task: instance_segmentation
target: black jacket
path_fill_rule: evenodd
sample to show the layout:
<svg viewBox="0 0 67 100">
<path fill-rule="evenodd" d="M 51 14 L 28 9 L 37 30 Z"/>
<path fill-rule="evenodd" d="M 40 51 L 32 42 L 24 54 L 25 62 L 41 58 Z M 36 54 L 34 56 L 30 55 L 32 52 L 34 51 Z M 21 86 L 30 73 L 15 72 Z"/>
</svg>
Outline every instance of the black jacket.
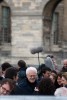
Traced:
<svg viewBox="0 0 67 100">
<path fill-rule="evenodd" d="M 17 81 L 19 85 L 23 80 L 25 77 L 26 79 L 26 68 L 24 67 L 22 68 L 20 68 L 18 74 L 18 81 Z"/>
<path fill-rule="evenodd" d="M 38 83 L 37 82 L 36 80 L 34 83 L 30 83 L 27 79 L 28 78 L 24 79 L 22 83 L 18 85 L 15 89 L 15 94 L 13 95 L 32 95 L 34 91 L 34 90 Z"/>
</svg>

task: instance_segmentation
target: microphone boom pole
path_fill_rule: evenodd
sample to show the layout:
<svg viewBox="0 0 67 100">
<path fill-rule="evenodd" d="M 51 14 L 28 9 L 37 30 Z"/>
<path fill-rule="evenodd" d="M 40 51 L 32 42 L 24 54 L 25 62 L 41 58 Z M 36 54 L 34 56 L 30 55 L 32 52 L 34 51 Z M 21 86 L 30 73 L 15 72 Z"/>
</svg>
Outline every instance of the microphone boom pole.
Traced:
<svg viewBox="0 0 67 100">
<path fill-rule="evenodd" d="M 38 59 L 39 65 L 40 67 L 40 62 L 39 55 L 39 51 L 38 54 Z"/>
<path fill-rule="evenodd" d="M 35 48 L 31 49 L 31 53 L 34 54 L 38 53 L 38 61 L 40 67 L 40 64 L 39 53 L 43 51 L 43 48 L 41 47 L 37 47 L 39 48 Z"/>
</svg>

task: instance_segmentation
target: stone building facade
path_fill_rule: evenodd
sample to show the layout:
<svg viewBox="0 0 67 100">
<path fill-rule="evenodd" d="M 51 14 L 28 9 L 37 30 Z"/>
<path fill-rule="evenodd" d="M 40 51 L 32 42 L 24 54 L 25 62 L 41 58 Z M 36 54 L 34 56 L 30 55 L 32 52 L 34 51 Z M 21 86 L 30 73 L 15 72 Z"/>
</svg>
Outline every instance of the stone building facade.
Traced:
<svg viewBox="0 0 67 100">
<path fill-rule="evenodd" d="M 66 29 L 67 24 L 66 20 L 67 20 L 66 6 L 65 6 L 67 2 L 66 0 L 1 0 L 0 3 L 0 10 L 3 5 L 4 8 L 4 6 L 10 9 L 10 14 L 8 10 L 8 12 L 10 15 L 10 20 L 8 20 L 9 15 L 7 18 L 8 22 L 10 21 L 10 23 L 8 23 L 10 27 L 8 27 L 6 28 L 11 29 L 6 33 L 10 33 L 10 35 L 8 34 L 5 35 L 5 31 L 3 28 L 4 31 L 2 31 L 3 35 L 1 34 L 2 26 L 6 27 L 3 23 L 3 25 L 0 24 L 0 35 L 1 37 L 0 42 L 1 40 L 0 49 L 0 63 L 7 61 L 13 64 L 16 64 L 18 60 L 22 59 L 26 61 L 27 64 L 31 64 L 38 65 L 38 53 L 34 54 L 31 54 L 31 50 L 34 48 L 42 47 L 44 52 L 40 53 L 40 63 L 43 63 L 46 55 L 49 54 L 54 54 L 59 63 L 60 60 L 61 62 L 61 59 L 66 58 L 67 50 L 67 27 Z M 2 21 L 1 19 L 5 18 L 4 17 L 0 17 L 0 21 Z M 55 8 L 52 8 L 52 7 L 54 4 Z M 6 40 L 9 39 L 10 40 L 6 42 Z M 4 39 L 5 37 L 8 38 L 6 39 Z M 1 13 L 0 13 L 1 15 L 3 14 Z M 54 1 L 56 2 L 53 2 Z M 61 2 L 58 2 L 59 1 Z"/>
</svg>

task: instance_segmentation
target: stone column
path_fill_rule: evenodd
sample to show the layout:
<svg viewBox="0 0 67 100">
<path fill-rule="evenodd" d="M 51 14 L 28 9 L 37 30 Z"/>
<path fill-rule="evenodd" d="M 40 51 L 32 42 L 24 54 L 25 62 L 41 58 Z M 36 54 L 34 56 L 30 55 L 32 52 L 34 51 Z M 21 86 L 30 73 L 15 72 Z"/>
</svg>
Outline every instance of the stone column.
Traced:
<svg viewBox="0 0 67 100">
<path fill-rule="evenodd" d="M 63 41 L 66 42 L 67 42 L 67 0 L 64 0 L 64 9 L 63 22 Z"/>
<path fill-rule="evenodd" d="M 63 53 L 63 58 L 67 58 L 67 0 L 63 0 L 64 4 L 64 8 L 63 21 L 63 43 L 62 47 Z"/>
</svg>

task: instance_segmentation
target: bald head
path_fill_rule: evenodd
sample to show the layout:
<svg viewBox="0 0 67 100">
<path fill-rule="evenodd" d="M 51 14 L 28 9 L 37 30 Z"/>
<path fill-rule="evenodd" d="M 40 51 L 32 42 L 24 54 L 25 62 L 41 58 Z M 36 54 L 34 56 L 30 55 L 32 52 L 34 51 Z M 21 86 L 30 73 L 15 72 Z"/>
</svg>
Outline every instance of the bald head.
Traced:
<svg viewBox="0 0 67 100">
<path fill-rule="evenodd" d="M 63 62 L 63 66 L 66 67 L 67 67 L 67 59 L 64 59 Z"/>
</svg>

